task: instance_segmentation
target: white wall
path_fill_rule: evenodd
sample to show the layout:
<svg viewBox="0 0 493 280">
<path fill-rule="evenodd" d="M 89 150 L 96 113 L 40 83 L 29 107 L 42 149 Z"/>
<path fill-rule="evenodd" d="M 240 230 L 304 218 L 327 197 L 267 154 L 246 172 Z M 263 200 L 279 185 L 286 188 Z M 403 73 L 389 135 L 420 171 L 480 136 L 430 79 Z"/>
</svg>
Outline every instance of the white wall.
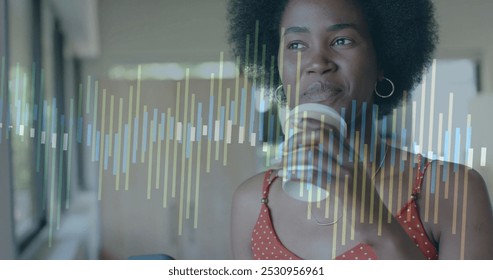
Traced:
<svg viewBox="0 0 493 280">
<path fill-rule="evenodd" d="M 139 148 L 137 154 L 138 162 L 132 165 L 128 190 L 125 190 L 125 176 L 121 174 L 119 185 L 110 171 L 104 171 L 101 195 L 102 258 L 126 258 L 132 255 L 159 253 L 167 253 L 178 259 L 231 259 L 229 231 L 231 199 L 233 192 L 240 183 L 263 167 L 256 163 L 256 149 L 247 144 L 238 144 L 238 130 L 233 128 L 233 143 L 228 146 L 228 165 L 223 165 L 223 141 L 220 146 L 220 161 L 214 161 L 216 146 L 212 144 L 211 173 L 206 174 L 207 154 L 207 141 L 203 140 L 201 166 L 198 228 L 194 230 L 194 196 L 196 176 L 192 176 L 191 214 L 190 219 L 183 218 L 183 233 L 179 235 L 180 186 L 184 186 L 184 197 L 186 205 L 189 160 L 181 160 L 182 145 L 178 144 L 178 150 L 174 151 L 171 143 L 170 153 L 166 154 L 163 141 L 161 169 L 167 159 L 178 153 L 177 169 L 170 168 L 168 184 L 171 192 L 173 172 L 178 174 L 176 198 L 169 198 L 167 207 L 163 209 L 163 182 L 157 191 L 155 185 L 157 148 L 154 143 L 153 163 L 149 166 L 149 152 L 145 156 L 145 162 L 141 164 L 142 116 L 144 105 L 149 109 L 151 121 L 153 109 L 158 109 L 160 114 L 170 109 L 174 117 L 176 112 L 176 81 L 155 81 L 143 80 L 141 86 Z M 108 77 L 109 69 L 117 65 L 133 65 L 137 70 L 137 63 L 185 63 L 192 66 L 204 62 L 219 61 L 220 52 L 224 52 L 224 61 L 228 60 L 228 46 L 226 41 L 225 10 L 225 0 L 204 1 L 156 0 L 137 1 L 129 0 L 101 0 L 99 8 L 101 55 L 98 59 L 88 59 L 84 61 L 84 83 L 91 76 L 92 81 L 99 80 L 100 110 L 102 89 L 106 89 L 108 104 L 110 96 L 114 96 L 116 113 L 119 98 L 124 98 L 124 123 L 127 119 L 129 86 L 134 86 L 134 115 L 138 81 L 112 80 Z M 197 102 L 203 102 L 203 121 L 208 122 L 210 84 L 209 80 L 192 80 L 190 84 L 190 94 L 196 94 Z M 86 160 L 86 177 L 92 188 L 99 189 L 99 164 L 91 160 L 91 150 L 84 145 Z M 234 88 L 234 80 L 224 80 L 223 85 L 223 105 L 225 101 L 227 87 Z M 148 172 L 151 168 L 152 187 L 151 196 L 147 198 Z M 180 108 L 182 122 L 184 106 L 184 81 L 181 81 L 182 98 Z M 193 173 L 197 168 L 197 143 L 195 143 L 193 157 Z M 219 83 L 216 78 L 214 85 L 214 94 L 217 99 Z M 185 181 L 181 180 L 182 161 L 185 163 Z M 91 123 L 92 115 L 87 115 L 84 120 Z M 164 178 L 164 169 L 161 173 L 161 182 Z"/>
</svg>

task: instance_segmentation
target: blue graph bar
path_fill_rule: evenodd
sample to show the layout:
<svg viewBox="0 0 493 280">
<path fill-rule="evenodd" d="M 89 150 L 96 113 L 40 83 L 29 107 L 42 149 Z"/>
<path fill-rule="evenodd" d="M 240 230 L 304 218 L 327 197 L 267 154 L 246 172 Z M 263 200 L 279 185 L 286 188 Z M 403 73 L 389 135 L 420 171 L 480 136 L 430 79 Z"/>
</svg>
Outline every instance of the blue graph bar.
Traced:
<svg viewBox="0 0 493 280">
<path fill-rule="evenodd" d="M 114 138 L 114 147 L 113 156 L 114 154 L 113 161 L 113 175 L 117 175 L 118 154 L 119 152 L 118 148 L 119 142 L 119 134 L 117 133 L 115 133 Z"/>
<path fill-rule="evenodd" d="M 458 170 L 458 163 L 460 159 L 460 128 L 456 128 L 455 146 L 454 153 L 454 172 L 457 172 Z"/>
<path fill-rule="evenodd" d="M 432 161 L 431 167 L 432 169 L 431 185 L 430 192 L 433 194 L 435 194 L 436 188 L 436 181 L 437 165 L 437 161 Z"/>
<path fill-rule="evenodd" d="M 83 118 L 81 117 L 80 116 L 78 120 L 77 133 L 77 141 L 78 143 L 82 143 L 82 134 L 83 122 Z"/>
<path fill-rule="evenodd" d="M 340 132 L 339 146 L 339 156 L 340 156 L 339 160 L 339 164 L 341 164 L 342 166 L 344 156 L 344 152 L 343 145 L 345 139 L 344 138 L 345 136 L 341 133 Z M 343 106 L 343 108 L 341 108 L 341 114 L 342 118 L 341 119 L 341 123 L 340 127 L 342 128 L 345 117 L 346 110 Z"/>
<path fill-rule="evenodd" d="M 221 106 L 220 115 L 220 140 L 222 141 L 224 139 L 224 135 L 225 119 L 225 107 L 223 106 Z"/>
<path fill-rule="evenodd" d="M 144 112 L 143 121 L 144 121 L 143 126 L 142 144 L 142 153 L 145 153 L 147 149 L 147 137 L 148 119 L 148 112 L 146 111 Z"/>
<path fill-rule="evenodd" d="M 86 142 L 86 146 L 90 146 L 91 144 L 91 140 L 92 128 L 92 124 L 88 124 L 87 129 L 87 135 Z"/>
<path fill-rule="evenodd" d="M 271 114 L 271 116 L 269 120 L 269 126 L 271 129 L 270 128 L 268 137 L 269 143 L 273 143 L 274 141 L 274 124 L 275 117 L 274 114 Z"/>
<path fill-rule="evenodd" d="M 382 121 L 382 135 L 387 135 L 387 116 L 383 116 Z M 381 159 L 384 159 L 385 155 L 385 145 L 386 145 L 385 141 L 381 141 Z M 381 169 L 382 168 L 385 166 L 385 161 L 382 161 Z"/>
<path fill-rule="evenodd" d="M 364 148 L 366 133 L 366 120 L 367 102 L 363 102 L 362 107 L 362 127 L 360 139 L 360 146 L 359 151 L 360 149 L 360 155 L 363 155 L 364 153 Z M 362 163 L 364 159 L 363 156 L 360 156 L 360 160 Z"/>
<path fill-rule="evenodd" d="M 322 187 L 322 181 L 323 159 L 323 155 L 324 145 L 321 143 L 319 143 L 319 152 L 318 167 L 319 173 L 318 171 L 317 185 L 320 187 Z"/>
<path fill-rule="evenodd" d="M 157 132 L 158 120 L 157 122 L 158 114 L 158 110 L 156 109 L 154 109 L 154 114 L 153 118 L 154 122 L 153 124 L 152 139 L 153 143 L 155 143 L 157 139 Z"/>
<path fill-rule="evenodd" d="M 211 141 L 212 139 L 213 120 L 213 110 L 214 96 L 211 95 L 210 97 L 209 110 L 208 131 L 208 140 Z"/>
<path fill-rule="evenodd" d="M 202 129 L 202 103 L 198 103 L 197 116 L 197 128 L 196 137 L 196 141 L 200 142 L 201 141 Z"/>
<path fill-rule="evenodd" d="M 396 151 L 397 141 L 397 137 L 396 132 L 392 130 L 392 140 L 391 161 L 391 165 L 393 166 L 395 165 Z"/>
<path fill-rule="evenodd" d="M 16 105 L 16 129 L 15 129 L 17 134 L 19 134 L 19 130 L 21 115 L 21 101 L 19 100 L 17 100 Z"/>
<path fill-rule="evenodd" d="M 127 169 L 127 161 L 128 155 L 127 151 L 128 139 L 128 124 L 125 124 L 124 127 L 124 131 L 123 146 L 122 169 L 124 174 L 126 173 Z"/>
<path fill-rule="evenodd" d="M 34 104 L 33 111 L 33 121 L 37 121 L 38 113 L 38 104 Z M 0 101 L 0 115 L 3 108 L 1 108 L 3 105 L 1 103 Z M 1 121 L 1 116 L 0 118 L 0 123 Z"/>
<path fill-rule="evenodd" d="M 240 115 L 240 126 L 244 127 L 245 125 L 245 117 L 244 117 L 246 105 L 246 92 L 244 88 L 242 88 L 241 93 L 242 91 L 241 98 Z"/>
<path fill-rule="evenodd" d="M 253 89 L 252 87 L 251 92 L 252 98 L 250 106 L 250 116 L 249 131 L 249 135 L 251 135 L 253 133 L 254 129 L 254 119 L 255 113 L 256 95 L 254 87 Z"/>
<path fill-rule="evenodd" d="M 109 150 L 108 152 L 109 146 L 109 136 L 107 133 L 105 136 L 104 142 L 105 140 L 104 155 L 104 170 L 107 170 L 108 168 L 108 160 Z"/>
<path fill-rule="evenodd" d="M 406 146 L 407 136 L 407 131 L 404 127 L 402 130 L 401 137 L 401 147 L 402 147 Z M 405 158 L 401 157 L 400 168 L 400 172 L 404 172 L 404 159 Z"/>
<path fill-rule="evenodd" d="M 371 163 L 376 160 L 375 151 L 374 147 L 376 139 L 376 127 L 378 123 L 376 120 L 377 120 L 378 110 L 378 105 L 375 105 L 375 103 L 372 107 L 372 125 L 371 132 L 370 151 L 370 163 Z"/>
<path fill-rule="evenodd" d="M 161 113 L 161 126 L 162 128 L 160 132 L 160 139 L 161 141 L 165 139 L 164 136 L 165 138 L 166 122 L 165 123 L 166 119 L 165 113 Z"/>
<path fill-rule="evenodd" d="M 466 164 L 469 160 L 469 150 L 471 146 L 471 137 L 472 129 L 471 127 L 467 127 L 466 142 L 465 153 L 466 155 L 465 160 Z"/>
<path fill-rule="evenodd" d="M 265 111 L 265 102 L 263 98 L 260 101 L 259 119 L 259 124 L 258 139 L 260 142 L 263 138 L 264 122 L 264 116 L 263 112 Z"/>
<path fill-rule="evenodd" d="M 52 105 L 52 132 L 56 132 L 56 128 L 57 112 L 56 102 L 56 98 L 53 98 Z"/>
<path fill-rule="evenodd" d="M 173 140 L 174 138 L 174 117 L 170 117 L 170 138 L 168 139 Z"/>
<path fill-rule="evenodd" d="M 138 128 L 138 119 L 136 116 L 134 119 L 134 130 L 133 141 L 132 158 L 132 163 L 135 164 L 136 162 L 136 156 L 137 149 L 138 135 L 137 133 L 139 129 Z"/>
<path fill-rule="evenodd" d="M 329 151 L 328 162 L 328 170 L 332 175 L 332 161 L 333 163 L 332 157 L 333 159 L 334 134 L 331 132 L 329 135 L 329 148 L 328 153 Z M 327 176 L 327 184 L 331 184 L 331 182 L 332 176 Z"/>
<path fill-rule="evenodd" d="M 231 110 L 230 108 L 230 114 L 229 119 L 233 122 L 234 122 L 235 106 L 235 101 L 231 101 L 230 106 Z"/>
<path fill-rule="evenodd" d="M 191 141 L 190 137 L 191 129 L 191 123 L 188 123 L 187 126 L 187 133 L 186 150 L 186 158 L 189 159 L 190 157 L 190 149 Z"/>
<path fill-rule="evenodd" d="M 354 126 L 356 119 L 356 100 L 353 100 L 352 102 L 351 121 L 350 143 L 350 147 L 353 147 L 354 147 L 355 143 L 354 144 L 355 138 L 355 124 Z M 349 162 L 353 162 L 354 150 L 355 149 L 351 148 L 349 152 Z"/>
<path fill-rule="evenodd" d="M 97 162 L 99 161 L 100 145 L 100 133 L 99 129 L 96 133 L 96 142 L 95 161 Z"/>
</svg>

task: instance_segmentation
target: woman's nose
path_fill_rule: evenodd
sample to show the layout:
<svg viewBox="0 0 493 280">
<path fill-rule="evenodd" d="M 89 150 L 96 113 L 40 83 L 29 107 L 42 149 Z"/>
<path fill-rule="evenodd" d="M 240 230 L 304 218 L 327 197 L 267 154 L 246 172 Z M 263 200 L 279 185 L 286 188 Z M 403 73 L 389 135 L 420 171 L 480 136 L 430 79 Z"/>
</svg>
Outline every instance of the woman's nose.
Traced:
<svg viewBox="0 0 493 280">
<path fill-rule="evenodd" d="M 330 72 L 337 71 L 337 65 L 326 52 L 322 51 L 315 51 L 311 53 L 310 52 L 309 57 L 306 57 L 307 60 L 306 65 L 306 72 L 309 74 L 317 74 L 321 75 Z"/>
</svg>

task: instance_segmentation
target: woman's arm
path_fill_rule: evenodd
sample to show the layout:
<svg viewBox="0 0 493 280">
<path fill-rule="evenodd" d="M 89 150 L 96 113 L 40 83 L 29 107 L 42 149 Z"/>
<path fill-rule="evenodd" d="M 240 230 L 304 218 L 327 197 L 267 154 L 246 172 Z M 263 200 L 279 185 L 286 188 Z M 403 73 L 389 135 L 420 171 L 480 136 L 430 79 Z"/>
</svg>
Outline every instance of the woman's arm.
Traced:
<svg viewBox="0 0 493 280">
<path fill-rule="evenodd" d="M 480 174 L 476 171 L 465 166 L 459 166 L 458 173 L 453 171 L 453 164 L 450 164 L 449 171 L 449 194 L 447 199 L 441 192 L 440 197 L 439 231 L 438 236 L 439 240 L 439 259 L 493 259 L 493 212 L 486 185 Z"/>
</svg>

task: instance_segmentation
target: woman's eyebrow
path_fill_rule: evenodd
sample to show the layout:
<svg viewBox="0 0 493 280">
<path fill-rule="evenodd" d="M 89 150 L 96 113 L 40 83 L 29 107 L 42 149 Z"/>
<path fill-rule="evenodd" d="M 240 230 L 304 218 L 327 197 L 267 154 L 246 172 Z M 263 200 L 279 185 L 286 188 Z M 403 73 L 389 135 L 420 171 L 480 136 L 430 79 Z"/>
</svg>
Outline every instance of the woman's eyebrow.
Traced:
<svg viewBox="0 0 493 280">
<path fill-rule="evenodd" d="M 332 32 L 350 28 L 351 29 L 353 29 L 358 30 L 357 25 L 352 23 L 339 23 L 328 26 L 327 29 L 326 27 L 327 32 Z M 284 36 L 291 33 L 310 33 L 310 31 L 307 27 L 299 26 L 293 26 L 285 29 L 283 36 Z"/>
<path fill-rule="evenodd" d="M 340 31 L 338 30 L 349 29 L 347 28 L 358 30 L 356 24 L 350 23 L 339 23 L 337 24 L 331 25 L 325 29 L 329 32 Z"/>
<path fill-rule="evenodd" d="M 291 33 L 308 33 L 310 32 L 308 28 L 307 27 L 297 26 L 293 26 L 285 29 L 284 36 Z"/>
</svg>

